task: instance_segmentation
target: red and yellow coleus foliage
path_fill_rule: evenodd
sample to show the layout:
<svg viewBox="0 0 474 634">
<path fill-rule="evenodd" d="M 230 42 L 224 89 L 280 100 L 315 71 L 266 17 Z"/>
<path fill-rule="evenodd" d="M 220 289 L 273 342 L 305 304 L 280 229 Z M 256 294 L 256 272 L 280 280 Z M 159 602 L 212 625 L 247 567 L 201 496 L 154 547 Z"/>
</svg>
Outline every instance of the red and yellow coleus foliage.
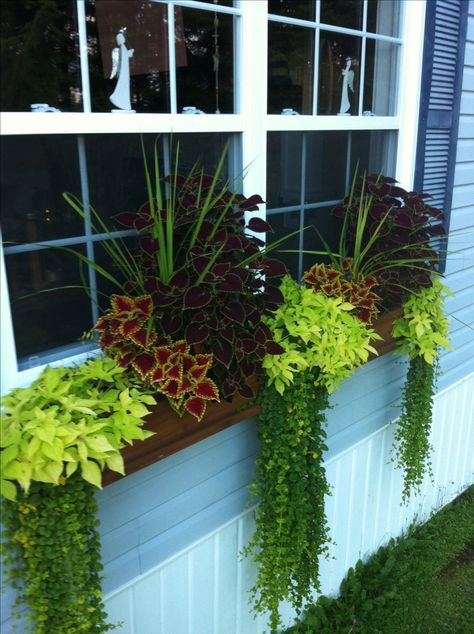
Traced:
<svg viewBox="0 0 474 634">
<path fill-rule="evenodd" d="M 219 394 L 216 384 L 206 376 L 214 357 L 210 354 L 190 354 L 190 346 L 184 340 L 173 342 L 168 338 L 158 338 L 153 323 L 153 300 L 148 294 L 137 298 L 113 295 L 111 299 L 111 309 L 97 321 L 94 329 L 100 332 L 99 346 L 109 355 L 113 356 L 121 367 L 132 367 L 140 376 L 143 381 L 155 387 L 161 393 L 166 396 L 172 408 L 181 415 L 187 411 L 200 421 L 204 417 L 208 401 L 219 401 Z"/>
<path fill-rule="evenodd" d="M 321 292 L 328 297 L 341 297 L 347 302 L 354 306 L 353 314 L 366 324 L 371 324 L 379 312 L 377 302 L 381 299 L 373 290 L 377 285 L 377 279 L 373 276 L 364 277 L 360 272 L 355 280 L 351 278 L 352 258 L 345 258 L 341 263 L 341 270 L 337 269 L 330 265 L 319 263 L 310 268 L 303 276 L 303 281 L 316 292 Z"/>
</svg>

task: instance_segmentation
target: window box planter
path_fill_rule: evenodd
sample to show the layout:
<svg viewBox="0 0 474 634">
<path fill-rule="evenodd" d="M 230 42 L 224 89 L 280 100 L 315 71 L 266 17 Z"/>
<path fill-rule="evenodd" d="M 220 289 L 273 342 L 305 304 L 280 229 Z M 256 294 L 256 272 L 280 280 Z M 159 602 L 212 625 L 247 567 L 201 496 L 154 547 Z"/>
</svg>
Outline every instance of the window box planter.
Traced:
<svg viewBox="0 0 474 634">
<path fill-rule="evenodd" d="M 200 423 L 192 416 L 186 413 L 181 419 L 164 401 L 153 408 L 153 412 L 148 416 L 146 428 L 156 434 L 146 440 L 125 448 L 122 452 L 125 463 L 125 470 L 128 475 L 233 425 L 258 414 L 260 410 L 259 405 L 240 396 L 236 396 L 231 402 L 210 402 L 205 417 Z M 401 309 L 397 309 L 381 316 L 374 325 L 375 330 L 384 340 L 373 342 L 373 346 L 377 349 L 379 357 L 393 350 L 395 346 L 395 341 L 391 336 L 392 322 L 401 315 Z M 114 472 L 104 471 L 103 481 L 106 485 L 118 480 L 123 477 Z M 257 387 L 257 380 L 255 376 L 252 380 L 252 387 L 255 391 Z"/>
</svg>

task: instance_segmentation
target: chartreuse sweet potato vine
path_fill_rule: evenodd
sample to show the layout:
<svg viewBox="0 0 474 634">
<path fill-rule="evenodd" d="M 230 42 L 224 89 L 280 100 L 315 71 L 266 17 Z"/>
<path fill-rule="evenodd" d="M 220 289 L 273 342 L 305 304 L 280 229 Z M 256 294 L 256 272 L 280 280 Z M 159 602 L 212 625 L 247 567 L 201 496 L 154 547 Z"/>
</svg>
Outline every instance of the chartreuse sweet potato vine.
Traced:
<svg viewBox="0 0 474 634">
<path fill-rule="evenodd" d="M 450 348 L 447 339 L 449 324 L 444 311 L 445 296 L 453 293 L 435 277 L 431 287 L 422 289 L 416 293 L 411 294 L 404 304 L 402 316 L 394 322 L 392 335 L 399 340 L 398 351 L 409 356 L 409 367 L 402 395 L 401 413 L 395 433 L 395 441 L 394 460 L 404 473 L 403 501 L 407 502 L 412 492 L 420 489 L 426 469 L 430 470 L 430 456 L 431 448 L 429 440 L 432 420 L 433 397 L 436 389 L 436 364 L 439 354 L 440 348 Z"/>
<path fill-rule="evenodd" d="M 114 627 L 106 623 L 100 584 L 100 544 L 97 530 L 95 488 L 101 488 L 102 470 L 106 467 L 123 474 L 124 465 L 120 451 L 125 443 L 144 439 L 151 434 L 142 428 L 143 418 L 149 411 L 147 406 L 155 403 L 154 398 L 110 358 L 92 360 L 81 366 L 70 368 L 46 368 L 31 387 L 16 389 L 2 399 L 2 436 L 3 556 L 7 568 L 6 579 L 19 591 L 17 606 L 26 604 L 30 629 L 37 634 L 72 634 L 110 631 Z"/>
<path fill-rule="evenodd" d="M 354 307 L 340 298 L 328 297 L 309 288 L 302 287 L 286 276 L 281 285 L 285 303 L 266 321 L 275 339 L 284 349 L 283 354 L 266 356 L 263 363 L 268 375 L 267 385 L 262 385 L 259 398 L 263 410 L 257 421 L 262 451 L 257 462 L 257 473 L 251 492 L 260 503 L 256 513 L 256 530 L 244 553 L 252 556 L 258 567 L 256 584 L 252 590 L 255 611 L 269 614 L 269 626 L 274 633 L 281 623 L 279 608 L 281 601 L 288 600 L 299 613 L 314 589 L 318 589 L 319 556 L 327 552 L 329 536 L 323 498 L 329 493 L 322 457 L 325 450 L 325 411 L 328 406 L 328 396 L 357 366 L 366 361 L 371 350 L 370 339 L 379 337 L 361 321 L 351 314 Z"/>
</svg>

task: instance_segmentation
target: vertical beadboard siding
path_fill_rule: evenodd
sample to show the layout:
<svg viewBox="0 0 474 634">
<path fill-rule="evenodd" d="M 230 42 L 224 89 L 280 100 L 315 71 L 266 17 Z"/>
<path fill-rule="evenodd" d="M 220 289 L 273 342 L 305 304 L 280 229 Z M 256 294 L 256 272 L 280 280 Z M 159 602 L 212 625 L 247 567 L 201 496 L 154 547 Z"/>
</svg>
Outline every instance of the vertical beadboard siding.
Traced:
<svg viewBox="0 0 474 634">
<path fill-rule="evenodd" d="M 327 512 L 335 545 L 331 549 L 332 559 L 322 561 L 322 591 L 327 594 L 335 593 L 349 566 L 372 552 L 391 537 L 399 535 L 416 516 L 422 522 L 436 509 L 444 505 L 474 481 L 474 374 L 436 396 L 432 440 L 435 449 L 433 459 L 434 482 L 426 478 L 420 495 L 406 508 L 399 505 L 402 485 L 401 475 L 389 462 L 394 430 L 393 425 L 386 426 L 349 449 L 336 455 L 327 462 L 327 475 L 335 493 L 327 499 Z M 248 510 L 152 570 L 137 580 L 117 590 L 105 599 L 111 620 L 125 622 L 124 632 L 135 634 L 259 634 L 265 630 L 265 619 L 253 620 L 248 607 L 248 591 L 255 578 L 255 569 L 248 560 L 240 561 L 239 552 L 252 533 L 254 525 L 253 510 Z M 287 606 L 283 609 L 287 625 L 291 623 L 293 615 Z"/>
</svg>

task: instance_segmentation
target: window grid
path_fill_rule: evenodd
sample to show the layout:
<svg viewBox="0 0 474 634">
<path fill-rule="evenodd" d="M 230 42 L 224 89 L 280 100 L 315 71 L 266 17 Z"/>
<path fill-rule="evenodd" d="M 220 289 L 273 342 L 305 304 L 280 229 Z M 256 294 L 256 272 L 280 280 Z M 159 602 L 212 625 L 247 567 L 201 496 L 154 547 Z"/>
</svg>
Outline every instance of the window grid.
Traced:
<svg viewBox="0 0 474 634">
<path fill-rule="evenodd" d="M 257 42 L 260 50 L 266 51 L 268 20 L 278 21 L 278 16 L 269 16 L 265 0 L 236 0 L 234 8 L 182 0 L 174 0 L 173 5 L 231 14 L 241 17 L 234 23 L 235 75 L 234 95 L 239 91 L 239 108 L 232 114 L 199 116 L 137 113 L 132 116 L 119 116 L 109 113 L 77 113 L 43 114 L 24 112 L 2 112 L 1 135 L 38 134 L 151 133 L 228 132 L 242 134 L 241 164 L 249 168 L 243 188 L 245 196 L 258 192 L 266 199 L 266 135 L 270 131 L 365 130 L 399 130 L 396 176 L 407 189 L 412 186 L 417 123 L 412 114 L 418 110 L 419 90 L 413 90 L 413 86 L 419 86 L 421 72 L 425 3 L 402 1 L 400 38 L 320 24 L 315 31 L 315 42 L 322 28 L 401 45 L 399 80 L 399 115 L 392 117 L 380 117 L 294 116 L 268 115 L 266 109 L 267 59 L 265 54 L 254 55 Z M 2 391 L 30 383 L 41 370 L 41 366 L 18 373 L 17 368 L 8 290 L 3 259 L 3 250 L 0 244 L 1 281 L 3 302 L 1 306 Z M 57 361 L 62 363 L 79 362 L 84 358 L 84 353 L 70 358 L 64 356 Z M 316 23 L 304 21 L 304 26 L 315 26 L 319 19 L 320 1 L 316 5 Z M 84 92 L 88 70 L 87 64 L 81 64 Z M 84 0 L 77 0 L 78 15 L 84 15 Z M 324 203 L 304 205 L 303 210 L 320 207 Z M 80 50 L 87 60 L 86 40 Z M 290 209 L 273 208 L 273 215 Z M 263 207 L 256 215 L 264 218 L 266 213 Z M 166 4 L 168 0 L 150 0 Z M 317 83 L 314 95 L 315 103 L 317 98 Z"/>
</svg>

